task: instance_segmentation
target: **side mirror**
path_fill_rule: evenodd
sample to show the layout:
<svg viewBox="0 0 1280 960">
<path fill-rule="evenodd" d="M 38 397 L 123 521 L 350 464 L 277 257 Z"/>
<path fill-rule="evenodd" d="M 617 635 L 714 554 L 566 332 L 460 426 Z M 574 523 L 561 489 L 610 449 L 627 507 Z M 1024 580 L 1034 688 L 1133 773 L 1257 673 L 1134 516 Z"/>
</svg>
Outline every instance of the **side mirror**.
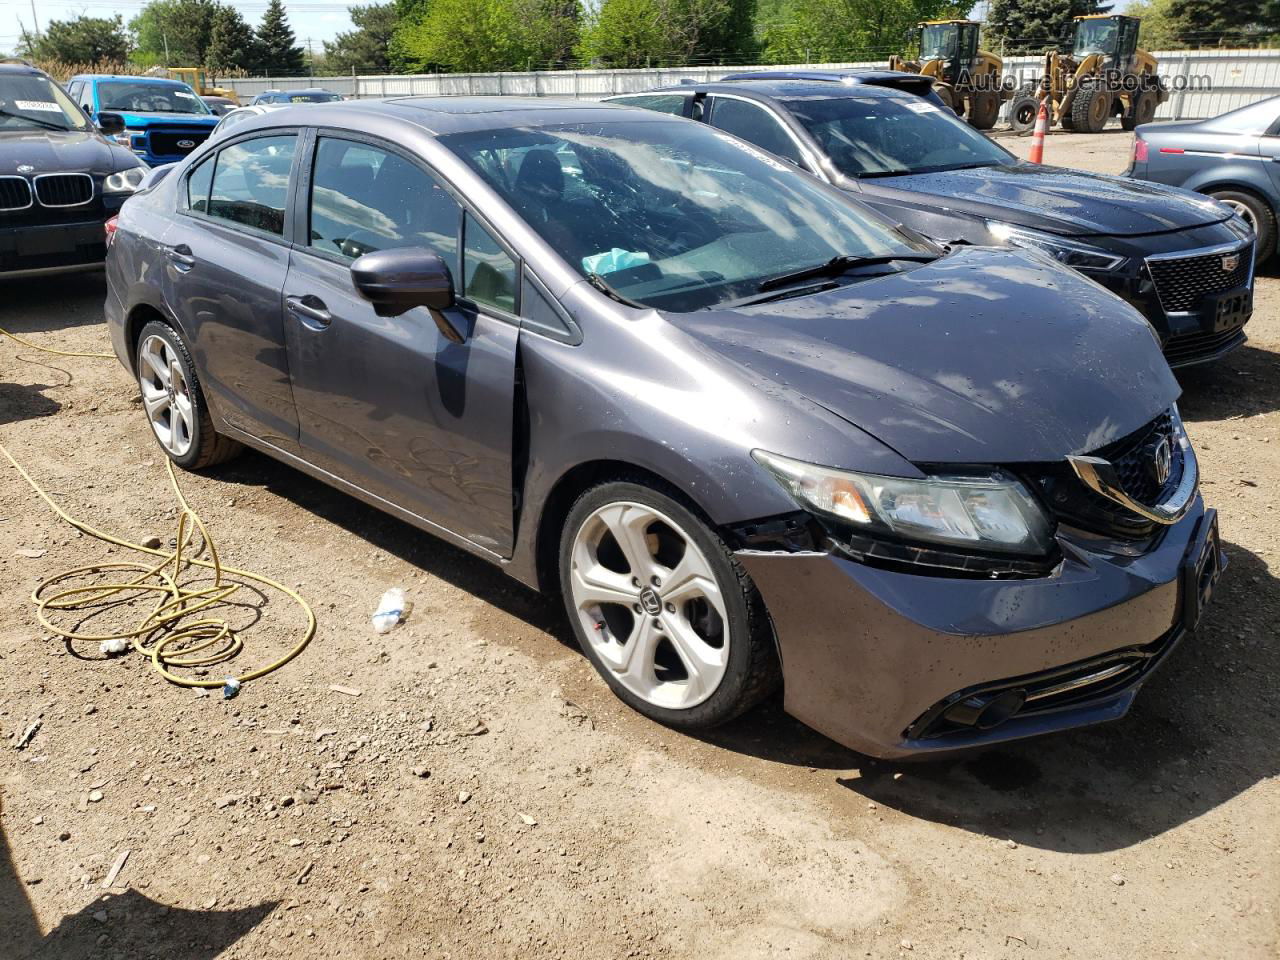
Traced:
<svg viewBox="0 0 1280 960">
<path fill-rule="evenodd" d="M 118 113 L 103 112 L 98 114 L 97 126 L 103 135 L 110 136 L 123 133 L 125 129 L 125 122 L 123 116 Z"/>
<path fill-rule="evenodd" d="M 351 265 L 350 270 L 355 290 L 373 305 L 377 315 L 387 317 L 399 316 L 416 307 L 427 307 L 441 334 L 453 343 L 461 343 L 466 339 L 441 311 L 454 305 L 454 286 L 450 269 L 438 254 L 422 247 L 409 247 L 375 251 L 359 257 Z"/>
</svg>

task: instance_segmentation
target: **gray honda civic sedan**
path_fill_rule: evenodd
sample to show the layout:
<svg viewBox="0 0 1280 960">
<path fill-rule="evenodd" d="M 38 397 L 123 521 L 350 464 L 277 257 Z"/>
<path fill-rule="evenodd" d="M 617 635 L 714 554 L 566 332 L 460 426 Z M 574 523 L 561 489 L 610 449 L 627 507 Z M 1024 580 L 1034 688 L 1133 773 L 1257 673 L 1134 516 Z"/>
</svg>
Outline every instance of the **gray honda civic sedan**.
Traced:
<svg viewBox="0 0 1280 960">
<path fill-rule="evenodd" d="M 928 755 L 1118 718 L 1154 667 L 1195 625 L 1221 569 L 1215 514 L 1200 499 L 1196 459 L 1174 405 L 1179 391 L 1147 323 L 1130 305 L 1038 252 L 964 246 L 949 252 L 731 135 L 686 120 L 628 107 L 537 100 L 408 98 L 289 108 L 249 119 L 125 203 L 109 250 L 107 315 L 115 351 L 139 384 L 149 429 L 178 466 L 207 468 L 248 445 L 499 565 L 528 586 L 561 593 L 581 648 L 620 699 L 657 721 L 692 730 L 728 721 L 782 685 L 788 711 L 841 743 L 878 756 Z"/>
</svg>

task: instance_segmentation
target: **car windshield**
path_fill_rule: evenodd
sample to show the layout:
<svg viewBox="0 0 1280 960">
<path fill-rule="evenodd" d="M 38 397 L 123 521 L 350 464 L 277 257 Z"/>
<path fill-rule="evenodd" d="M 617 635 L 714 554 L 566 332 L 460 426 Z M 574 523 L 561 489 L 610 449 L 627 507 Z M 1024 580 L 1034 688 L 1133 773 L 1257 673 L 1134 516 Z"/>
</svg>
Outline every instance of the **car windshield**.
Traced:
<svg viewBox="0 0 1280 960">
<path fill-rule="evenodd" d="M 912 242 L 884 220 L 769 155 L 726 134 L 683 121 L 660 120 L 486 130 L 444 136 L 439 139 L 490 184 L 573 268 L 612 294 L 643 305 L 678 312 L 695 310 L 758 293 L 767 280 L 845 257 L 919 256 L 930 251 Z"/>
<path fill-rule="evenodd" d="M 973 167 L 1013 165 L 1018 159 L 946 110 L 922 98 L 814 95 L 786 97 L 784 103 L 824 150 L 839 171 L 853 179 L 935 172 Z"/>
<path fill-rule="evenodd" d="M 276 102 L 295 103 L 318 103 L 338 101 L 342 99 L 339 94 L 327 92 L 296 92 L 275 97 Z"/>
<path fill-rule="evenodd" d="M 0 130 L 32 129 L 85 130 L 91 128 L 88 119 L 69 97 L 47 77 L 36 75 L 9 75 L 0 75 Z"/>
<path fill-rule="evenodd" d="M 99 110 L 150 113 L 211 114 L 208 107 L 186 84 L 145 82 L 117 81 L 101 81 L 98 86 Z"/>
<path fill-rule="evenodd" d="M 1114 53 L 1116 44 L 1117 24 L 1110 19 L 1077 21 L 1073 53 L 1077 58 L 1095 53 Z"/>
</svg>

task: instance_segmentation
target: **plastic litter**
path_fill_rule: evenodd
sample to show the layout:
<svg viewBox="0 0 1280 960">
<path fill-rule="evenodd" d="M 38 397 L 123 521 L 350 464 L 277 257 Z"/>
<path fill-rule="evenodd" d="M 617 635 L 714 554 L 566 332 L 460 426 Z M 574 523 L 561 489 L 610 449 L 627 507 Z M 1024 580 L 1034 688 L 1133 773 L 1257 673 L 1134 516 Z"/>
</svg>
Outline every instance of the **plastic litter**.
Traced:
<svg viewBox="0 0 1280 960">
<path fill-rule="evenodd" d="M 239 693 L 241 689 L 241 682 L 234 678 L 228 677 L 225 681 L 222 690 L 224 699 L 229 700 L 235 698 Z"/>
<path fill-rule="evenodd" d="M 384 593 L 372 618 L 372 624 L 375 631 L 379 634 L 386 634 L 406 618 L 411 607 L 407 604 L 404 590 L 400 588 L 391 588 Z"/>
<path fill-rule="evenodd" d="M 106 640 L 102 641 L 99 648 L 101 653 L 108 656 L 113 656 L 121 654 L 131 649 L 131 643 L 128 639 L 120 637 L 114 637 Z"/>
<path fill-rule="evenodd" d="M 613 248 L 609 251 L 583 257 L 582 262 L 584 272 L 602 275 L 650 263 L 650 258 L 647 252 L 628 251 L 621 248 Z"/>
</svg>

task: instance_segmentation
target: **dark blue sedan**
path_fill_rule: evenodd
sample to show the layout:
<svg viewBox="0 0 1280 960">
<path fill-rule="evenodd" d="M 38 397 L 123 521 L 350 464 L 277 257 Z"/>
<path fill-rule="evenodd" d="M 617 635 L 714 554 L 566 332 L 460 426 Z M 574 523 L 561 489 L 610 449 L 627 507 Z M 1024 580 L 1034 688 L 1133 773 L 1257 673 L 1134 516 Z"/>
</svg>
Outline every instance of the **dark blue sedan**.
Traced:
<svg viewBox="0 0 1280 960">
<path fill-rule="evenodd" d="M 1255 103 L 1207 120 L 1142 125 L 1136 129 L 1132 167 L 1128 173 L 1132 177 L 1190 189 L 1215 198 L 1236 210 L 1254 229 L 1257 236 L 1256 251 L 1259 263 L 1276 251 L 1277 212 L 1280 208 L 1280 95 Z"/>
</svg>

